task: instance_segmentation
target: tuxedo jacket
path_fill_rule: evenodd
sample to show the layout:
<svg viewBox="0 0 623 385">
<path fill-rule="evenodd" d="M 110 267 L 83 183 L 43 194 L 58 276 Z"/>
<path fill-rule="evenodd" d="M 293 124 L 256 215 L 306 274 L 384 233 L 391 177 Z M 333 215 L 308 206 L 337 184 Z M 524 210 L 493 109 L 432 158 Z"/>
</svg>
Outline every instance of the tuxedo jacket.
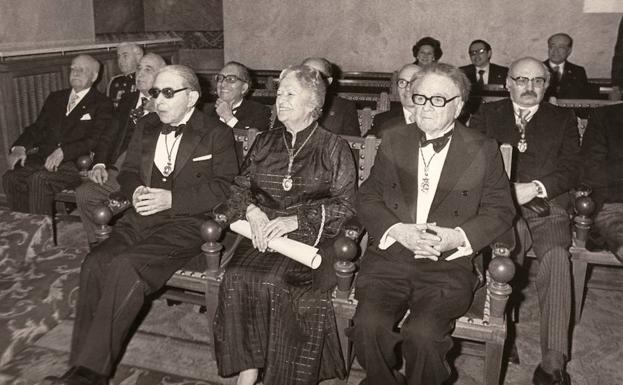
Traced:
<svg viewBox="0 0 623 385">
<path fill-rule="evenodd" d="M 235 117 L 239 120 L 233 128 L 243 128 L 241 129 L 254 128 L 263 131 L 270 129 L 270 122 L 271 112 L 269 107 L 265 105 L 252 100 L 244 99 L 235 112 Z M 214 103 L 209 103 L 204 106 L 203 111 L 208 115 L 217 119 L 220 119 L 215 109 Z"/>
<path fill-rule="evenodd" d="M 584 67 L 576 65 L 567 61 L 564 66 L 564 71 L 560 80 L 558 81 L 555 74 L 550 67 L 549 60 L 545 60 L 544 63 L 550 71 L 550 84 L 546 92 L 546 97 L 554 96 L 558 98 L 573 99 L 590 98 L 591 94 L 590 88 Z"/>
<path fill-rule="evenodd" d="M 103 163 L 108 167 L 112 166 L 116 161 L 118 156 L 125 151 L 134 130 L 135 124 L 130 118 L 130 113 L 136 107 L 140 94 L 139 90 L 123 95 L 115 111 L 112 123 L 108 129 L 102 133 L 95 149 L 93 164 Z"/>
<path fill-rule="evenodd" d="M 353 101 L 345 99 L 333 94 L 327 93 L 322 114 L 318 120 L 319 124 L 327 130 L 339 135 L 361 136 L 356 104 Z"/>
<path fill-rule="evenodd" d="M 490 62 L 489 67 L 488 84 L 496 84 L 505 85 L 508 72 L 508 68 L 506 67 L 491 63 Z M 478 78 L 475 65 L 471 64 L 459 68 L 465 73 L 465 74 L 473 85 L 478 85 L 477 77 Z"/>
<path fill-rule="evenodd" d="M 583 138 L 582 148 L 583 162 L 583 174 L 582 181 L 591 186 L 593 191 L 592 196 L 599 206 L 604 202 L 613 203 L 623 203 L 623 109 L 623 103 L 594 109 L 589 119 L 587 128 Z"/>
<path fill-rule="evenodd" d="M 372 124 L 372 128 L 365 135 L 373 135 L 381 139 L 383 135 L 386 130 L 392 127 L 398 126 L 402 123 L 406 123 L 404 117 L 403 109 L 401 104 L 395 104 L 390 107 L 390 110 L 376 115 L 374 116 Z"/>
<path fill-rule="evenodd" d="M 496 140 L 500 143 L 508 143 L 515 147 L 513 155 L 513 175 L 511 179 L 515 182 L 530 182 L 538 179 L 545 187 L 549 198 L 554 198 L 568 191 L 576 185 L 580 159 L 579 136 L 576 118 L 572 110 L 557 107 L 545 102 L 541 103 L 537 111 L 528 123 L 526 129 L 527 150 L 522 153 L 516 149 L 520 136 L 519 131 L 515 123 L 515 117 L 512 103 L 510 98 L 481 105 L 477 114 L 470 119 L 470 127 L 479 131 Z"/>
<path fill-rule="evenodd" d="M 28 126 L 12 146 L 24 146 L 29 153 L 36 153 L 36 157 L 45 160 L 58 146 L 62 149 L 64 157 L 62 162 L 75 161 L 80 155 L 88 155 L 95 147 L 101 133 L 109 128 L 112 118 L 112 102 L 93 87 L 89 91 L 66 117 L 66 111 L 71 89 L 52 92 L 47 98 L 36 120 L 32 125 Z"/>
<path fill-rule="evenodd" d="M 234 141 L 231 129 L 219 120 L 207 116 L 196 108 L 184 129 L 180 142 L 172 176 L 172 207 L 169 215 L 195 215 L 206 212 L 224 200 L 234 177 L 238 172 L 237 160 L 234 148 Z M 139 120 L 129 145 L 126 158 L 118 178 L 122 194 L 130 200 L 137 186 L 151 186 L 156 145 L 162 125 L 156 113 L 151 113 Z"/>
<path fill-rule="evenodd" d="M 515 213 L 508 179 L 505 172 L 497 143 L 481 134 L 467 128 L 457 121 L 455 125 L 454 132 L 428 217 L 427 222 L 436 222 L 438 226 L 454 228 L 460 226 L 464 231 L 475 253 L 495 240 L 511 227 Z M 415 223 L 417 212 L 418 180 L 418 164 L 421 160 L 418 152 L 420 134 L 416 124 L 403 124 L 386 131 L 369 177 L 360 187 L 357 200 L 357 215 L 369 233 L 373 242 L 370 252 L 384 257 L 399 256 L 403 258 L 413 257 L 413 253 L 397 242 L 384 251 L 377 246 L 383 234 L 395 223 Z M 469 269 L 473 268 L 471 258 L 459 258 L 449 263 L 459 263 Z"/>
</svg>

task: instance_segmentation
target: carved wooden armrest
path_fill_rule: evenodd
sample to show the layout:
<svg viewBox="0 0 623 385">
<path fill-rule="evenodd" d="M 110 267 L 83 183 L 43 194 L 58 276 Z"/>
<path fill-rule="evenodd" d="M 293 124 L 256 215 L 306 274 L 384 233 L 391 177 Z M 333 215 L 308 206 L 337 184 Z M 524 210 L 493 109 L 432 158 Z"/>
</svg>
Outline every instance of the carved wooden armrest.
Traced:
<svg viewBox="0 0 623 385">
<path fill-rule="evenodd" d="M 122 194 L 113 192 L 109 196 L 107 200 L 103 202 L 102 206 L 95 208 L 93 212 L 94 222 L 98 225 L 94 232 L 98 242 L 101 242 L 108 238 L 113 230 L 109 223 L 112 217 L 128 209 L 133 204 Z"/>
<path fill-rule="evenodd" d="M 487 281 L 487 301 L 489 301 L 489 323 L 496 324 L 503 324 L 506 305 L 509 297 L 512 291 L 512 288 L 509 283 L 515 275 L 515 265 L 510 256 L 510 249 L 504 244 L 499 243 L 492 246 L 493 258 L 489 264 L 487 271 L 488 280 Z M 485 312 L 488 306 L 485 303 Z"/>
<path fill-rule="evenodd" d="M 219 270 L 221 261 L 220 261 L 222 246 L 218 241 L 221 237 L 223 227 L 216 220 L 208 219 L 201 225 L 201 235 L 205 242 L 201 247 L 202 252 L 206 259 L 206 272 L 215 273 Z"/>
<path fill-rule="evenodd" d="M 353 260 L 357 254 L 358 247 L 354 240 L 348 236 L 344 235 L 336 238 L 336 239 L 333 245 L 336 257 L 336 261 L 333 265 L 337 279 L 337 284 L 336 297 L 343 299 L 347 299 L 350 293 L 353 280 L 356 268 Z"/>
<path fill-rule="evenodd" d="M 589 186 L 584 186 L 577 189 L 575 193 L 575 197 L 574 206 L 576 214 L 573 221 L 574 223 L 572 246 L 579 248 L 585 248 L 591 226 L 593 222 L 592 217 L 596 207 L 596 204 L 590 196 L 592 191 Z"/>
</svg>

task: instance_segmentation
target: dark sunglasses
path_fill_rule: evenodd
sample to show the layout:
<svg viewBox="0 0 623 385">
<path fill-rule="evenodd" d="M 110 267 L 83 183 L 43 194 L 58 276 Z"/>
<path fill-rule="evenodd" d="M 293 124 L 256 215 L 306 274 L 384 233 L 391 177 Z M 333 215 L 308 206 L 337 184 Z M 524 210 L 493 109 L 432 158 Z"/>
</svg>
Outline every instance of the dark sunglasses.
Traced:
<svg viewBox="0 0 623 385">
<path fill-rule="evenodd" d="M 162 94 L 165 98 L 170 99 L 174 97 L 176 93 L 180 92 L 181 91 L 189 89 L 186 87 L 175 90 L 172 88 L 168 87 L 163 89 L 155 88 L 151 88 L 148 92 L 150 96 L 154 99 L 157 99 L 160 94 L 162 93 Z"/>
</svg>

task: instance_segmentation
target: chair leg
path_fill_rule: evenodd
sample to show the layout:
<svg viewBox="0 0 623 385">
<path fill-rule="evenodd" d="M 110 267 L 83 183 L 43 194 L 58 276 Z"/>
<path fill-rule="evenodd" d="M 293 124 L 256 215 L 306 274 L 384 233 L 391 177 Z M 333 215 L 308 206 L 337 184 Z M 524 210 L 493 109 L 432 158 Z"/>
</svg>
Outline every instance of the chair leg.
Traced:
<svg viewBox="0 0 623 385">
<path fill-rule="evenodd" d="M 585 288 L 587 271 L 588 263 L 583 261 L 577 260 L 572 259 L 573 281 L 574 289 L 575 315 L 575 319 L 576 325 L 580 321 L 583 304 L 583 300 Z"/>
<path fill-rule="evenodd" d="M 338 333 L 339 340 L 345 363 L 346 373 L 346 378 L 343 383 L 346 384 L 349 376 L 353 361 L 352 344 L 348 338 L 345 333 L 346 329 L 351 326 L 352 321 L 349 319 L 347 319 L 336 317 L 336 321 Z"/>
<path fill-rule="evenodd" d="M 485 385 L 500 385 L 500 379 L 502 366 L 502 362 L 504 347 L 504 343 L 488 342 L 485 345 L 485 374 L 484 372 Z"/>
</svg>

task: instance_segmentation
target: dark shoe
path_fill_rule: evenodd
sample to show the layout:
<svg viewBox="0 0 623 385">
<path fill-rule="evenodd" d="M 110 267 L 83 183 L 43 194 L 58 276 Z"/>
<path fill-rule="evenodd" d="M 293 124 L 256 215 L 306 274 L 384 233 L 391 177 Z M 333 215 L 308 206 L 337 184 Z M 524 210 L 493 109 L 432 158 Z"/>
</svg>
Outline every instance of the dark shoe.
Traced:
<svg viewBox="0 0 623 385">
<path fill-rule="evenodd" d="M 87 368 L 81 367 L 73 367 L 60 377 L 50 376 L 44 378 L 44 384 L 49 385 L 108 385 L 108 378 Z"/>
<path fill-rule="evenodd" d="M 534 385 L 571 385 L 570 375 L 563 369 L 559 369 L 550 374 L 551 373 L 547 373 L 539 364 L 535 370 L 532 381 Z"/>
</svg>

